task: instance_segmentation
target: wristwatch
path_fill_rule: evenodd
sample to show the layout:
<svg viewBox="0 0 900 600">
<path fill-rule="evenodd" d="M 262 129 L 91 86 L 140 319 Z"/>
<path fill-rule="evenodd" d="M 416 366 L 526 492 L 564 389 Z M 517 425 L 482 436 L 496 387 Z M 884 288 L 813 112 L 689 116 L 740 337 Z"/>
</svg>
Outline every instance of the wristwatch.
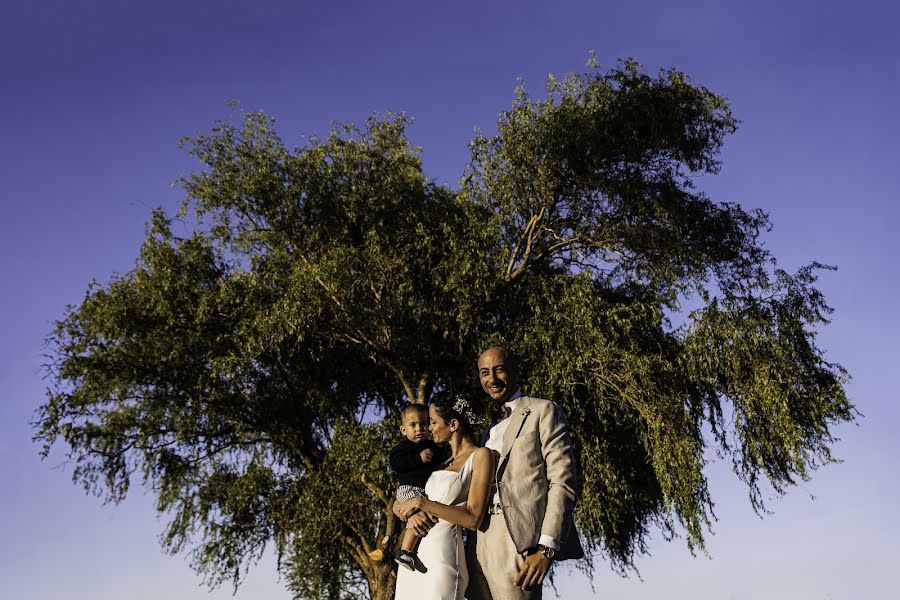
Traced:
<svg viewBox="0 0 900 600">
<path fill-rule="evenodd" d="M 556 550 L 550 547 L 542 545 L 538 545 L 538 550 L 549 560 L 553 560 L 556 553 Z"/>
</svg>

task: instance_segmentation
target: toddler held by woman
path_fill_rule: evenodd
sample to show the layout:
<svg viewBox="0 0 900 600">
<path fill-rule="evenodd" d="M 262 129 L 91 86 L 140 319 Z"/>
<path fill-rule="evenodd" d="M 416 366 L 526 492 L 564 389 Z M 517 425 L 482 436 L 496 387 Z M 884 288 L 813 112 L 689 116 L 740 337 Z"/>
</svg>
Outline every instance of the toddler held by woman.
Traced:
<svg viewBox="0 0 900 600">
<path fill-rule="evenodd" d="M 400 431 L 406 438 L 391 450 L 389 461 L 400 482 L 396 495 L 397 501 L 403 501 L 418 496 L 425 496 L 425 485 L 431 473 L 440 468 L 444 452 L 431 440 L 429 432 L 429 414 L 426 405 L 409 403 L 402 409 Z M 407 529 L 402 540 L 401 548 L 394 560 L 400 565 L 410 570 L 416 570 L 423 573 L 427 572 L 427 568 L 418 557 L 417 550 L 419 539 L 412 529 Z"/>
</svg>

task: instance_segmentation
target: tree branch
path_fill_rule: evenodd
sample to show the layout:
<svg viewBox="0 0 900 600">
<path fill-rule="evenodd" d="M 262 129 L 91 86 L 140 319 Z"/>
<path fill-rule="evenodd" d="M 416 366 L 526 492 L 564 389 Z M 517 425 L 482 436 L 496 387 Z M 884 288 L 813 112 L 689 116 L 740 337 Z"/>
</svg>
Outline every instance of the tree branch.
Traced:
<svg viewBox="0 0 900 600">
<path fill-rule="evenodd" d="M 528 260 L 534 244 L 536 228 L 543 218 L 548 206 L 544 205 L 537 214 L 531 216 L 514 248 L 506 270 L 506 278 L 511 281 L 519 276 L 527 267 Z M 518 255 L 523 246 L 524 241 L 524 250 L 522 253 L 522 258 L 517 267 L 513 268 L 516 263 Z"/>
<path fill-rule="evenodd" d="M 416 401 L 423 404 L 425 403 L 431 375 L 428 371 L 421 376 L 419 381 L 418 390 L 418 395 Z"/>
<path fill-rule="evenodd" d="M 381 489 L 379 488 L 366 477 L 364 472 L 360 477 L 362 482 L 381 502 L 385 507 L 390 508 L 392 501 L 389 496 L 385 495 Z"/>
</svg>

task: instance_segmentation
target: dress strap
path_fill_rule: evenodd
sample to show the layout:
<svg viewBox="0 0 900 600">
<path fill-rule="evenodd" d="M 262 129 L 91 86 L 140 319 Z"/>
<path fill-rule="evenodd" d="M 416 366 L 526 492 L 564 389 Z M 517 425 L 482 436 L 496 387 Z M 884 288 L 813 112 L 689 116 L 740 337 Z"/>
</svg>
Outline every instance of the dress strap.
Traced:
<svg viewBox="0 0 900 600">
<path fill-rule="evenodd" d="M 459 472 L 459 478 L 464 481 L 468 478 L 472 469 L 472 464 L 474 456 L 477 451 L 477 449 L 470 454 L 470 455 Z"/>
</svg>

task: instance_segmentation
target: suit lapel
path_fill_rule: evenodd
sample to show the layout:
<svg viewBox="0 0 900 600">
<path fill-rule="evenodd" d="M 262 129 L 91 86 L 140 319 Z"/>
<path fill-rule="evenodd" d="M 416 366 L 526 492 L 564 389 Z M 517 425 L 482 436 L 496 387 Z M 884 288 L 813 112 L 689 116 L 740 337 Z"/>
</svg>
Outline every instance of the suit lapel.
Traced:
<svg viewBox="0 0 900 600">
<path fill-rule="evenodd" d="M 522 396 L 517 404 L 516 408 L 509 417 L 510 421 L 508 427 L 504 433 L 501 456 L 502 458 L 506 458 L 510 451 L 513 443 L 521 431 L 525 420 L 530 412 L 529 407 L 531 402 L 531 398 L 526 396 Z"/>
</svg>

